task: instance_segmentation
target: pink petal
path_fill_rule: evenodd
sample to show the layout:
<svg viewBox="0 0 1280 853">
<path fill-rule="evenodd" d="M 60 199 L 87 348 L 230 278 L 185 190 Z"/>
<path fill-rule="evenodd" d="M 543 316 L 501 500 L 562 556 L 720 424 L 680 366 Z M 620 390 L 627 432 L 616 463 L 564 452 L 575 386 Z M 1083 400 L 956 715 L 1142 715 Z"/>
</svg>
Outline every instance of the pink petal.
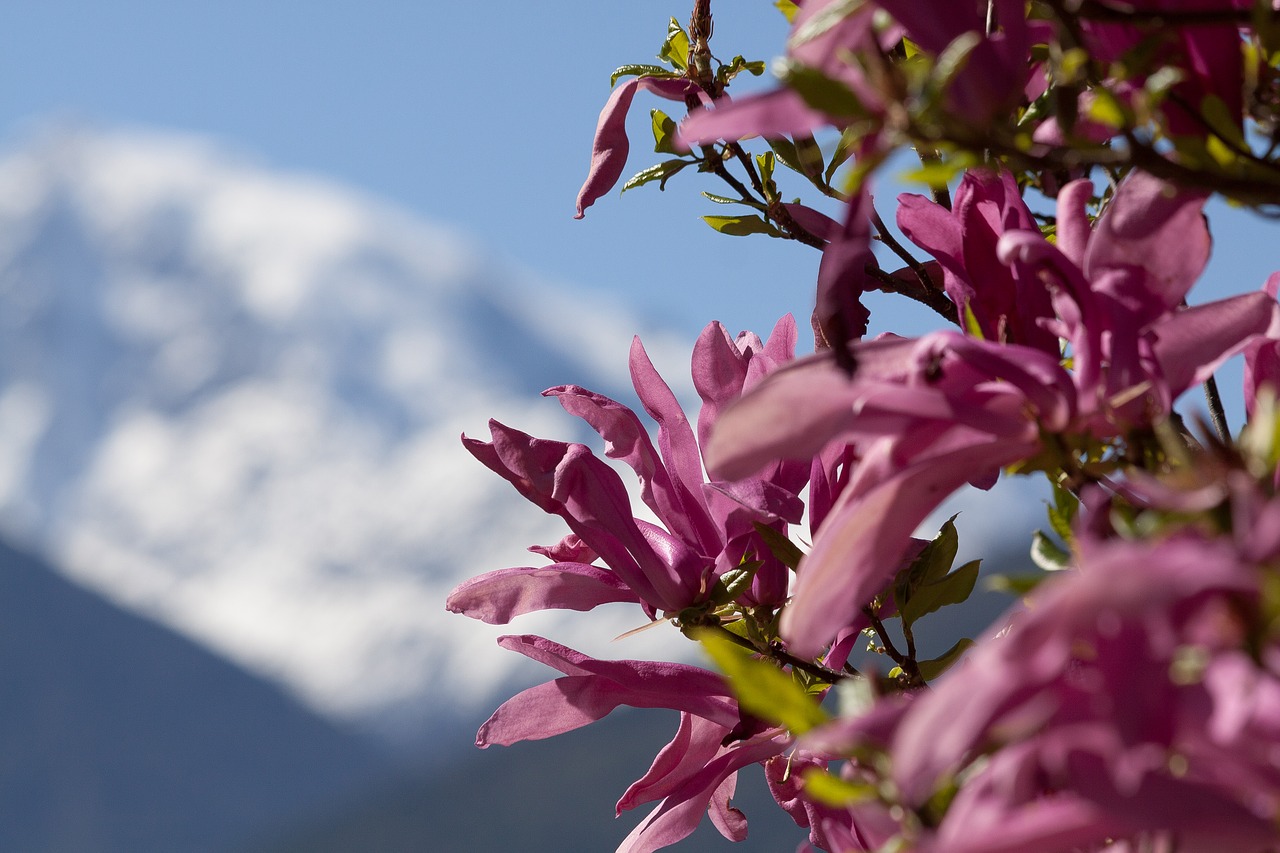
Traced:
<svg viewBox="0 0 1280 853">
<path fill-rule="evenodd" d="M 1135 286 L 1142 289 L 1131 296 L 1154 307 L 1150 310 L 1171 310 L 1179 305 L 1206 265 L 1211 249 L 1211 238 L 1202 212 L 1207 194 L 1177 188 L 1145 172 L 1133 171 L 1122 181 L 1110 206 L 1095 224 L 1083 267 L 1087 279 L 1096 280 L 1108 269 L 1136 268 L 1146 273 L 1135 280 Z"/>
<path fill-rule="evenodd" d="M 742 768 L 767 759 L 779 753 L 785 748 L 785 744 L 771 739 L 761 739 L 743 743 L 712 760 L 669 795 L 655 811 L 633 830 L 618 848 L 616 853 L 648 853 L 673 844 L 689 836 L 696 829 L 716 792 L 727 778 Z"/>
<path fill-rule="evenodd" d="M 544 739 L 590 724 L 622 705 L 646 708 L 668 708 L 683 711 L 732 727 L 739 718 L 736 703 L 727 697 L 728 689 L 718 674 L 683 664 L 631 660 L 599 661 L 540 637 L 526 635 L 500 638 L 499 644 L 567 673 L 565 676 L 521 692 L 500 706 L 478 732 L 476 742 L 482 749 L 492 744 L 507 745 L 524 740 Z"/>
<path fill-rule="evenodd" d="M 848 205 L 842 229 L 825 247 L 819 268 L 814 316 L 838 360 L 843 362 L 848 343 L 865 335 L 870 314 L 861 301 L 862 293 L 880 289 L 880 284 L 865 271 L 878 266 L 871 248 L 870 198 L 865 189 Z"/>
<path fill-rule="evenodd" d="M 629 151 L 629 143 L 626 132 L 626 117 L 636 92 L 642 88 L 667 99 L 681 101 L 688 92 L 700 91 L 692 81 L 682 78 L 637 77 L 630 79 L 615 87 L 600 115 L 593 144 L 592 161 L 588 176 L 578 195 L 575 219 L 583 219 L 584 211 L 616 184 L 624 169 Z"/>
<path fill-rule="evenodd" d="M 1261 336 L 1280 334 L 1280 306 L 1266 293 L 1254 292 L 1175 312 L 1152 327 L 1156 337 L 1153 349 L 1164 375 L 1164 380 L 1173 397 L 1192 385 L 1205 381 L 1227 358 L 1245 349 L 1251 341 Z"/>
<path fill-rule="evenodd" d="M 814 658 L 894 576 L 916 528 L 945 498 L 973 477 L 1030 455 L 1037 445 L 1023 441 L 992 441 L 989 436 L 954 430 L 949 441 L 938 441 L 937 452 L 888 479 L 860 489 L 856 482 L 845 492 L 816 534 L 812 550 L 802 561 L 797 571 L 798 581 L 792 603 L 783 613 L 780 629 L 793 654 Z M 888 440 L 877 446 L 880 453 L 891 453 L 894 444 Z"/>
<path fill-rule="evenodd" d="M 639 602 L 639 598 L 612 572 L 601 567 L 576 563 L 561 563 L 540 567 L 509 568 L 486 573 L 466 581 L 453 590 L 446 601 L 446 609 L 492 624 L 505 624 L 515 617 L 526 613 L 549 609 L 590 610 L 602 604 L 617 602 Z"/>
<path fill-rule="evenodd" d="M 811 108 L 790 89 L 778 89 L 763 93 L 730 100 L 721 98 L 714 109 L 704 108 L 692 111 L 680 126 L 680 137 L 684 145 L 712 143 L 719 140 L 734 141 L 762 135 L 770 138 L 809 135 L 815 130 L 833 123 L 831 118 Z"/>
<path fill-rule="evenodd" d="M 776 458 L 809 459 L 851 424 L 856 393 L 848 378 L 829 358 L 815 357 L 795 362 L 770 375 L 747 396 L 727 409 L 718 421 L 705 451 L 708 469 L 716 479 L 735 480 L 751 476 Z"/>
</svg>

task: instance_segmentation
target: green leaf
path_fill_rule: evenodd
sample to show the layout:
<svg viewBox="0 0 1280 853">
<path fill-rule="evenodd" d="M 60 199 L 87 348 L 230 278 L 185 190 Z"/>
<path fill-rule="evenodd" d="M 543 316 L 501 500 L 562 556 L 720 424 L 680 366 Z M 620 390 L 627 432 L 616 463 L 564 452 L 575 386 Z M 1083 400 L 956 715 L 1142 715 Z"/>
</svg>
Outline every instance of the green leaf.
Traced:
<svg viewBox="0 0 1280 853">
<path fill-rule="evenodd" d="M 854 148 L 861 138 L 861 134 L 857 133 L 854 128 L 848 128 L 843 131 L 824 175 L 825 183 L 830 184 L 833 179 L 836 170 L 848 160 Z"/>
<path fill-rule="evenodd" d="M 800 735 L 824 723 L 829 719 L 815 698 L 799 685 L 791 675 L 771 663 L 757 658 L 745 649 L 724 637 L 714 630 L 702 629 L 693 632 L 693 636 L 700 641 L 709 655 L 725 675 L 742 708 L 752 714 L 771 723 L 785 727 L 794 734 Z"/>
<path fill-rule="evenodd" d="M 817 767 L 810 767 L 805 771 L 803 777 L 805 795 L 822 804 L 835 808 L 843 808 L 856 803 L 869 801 L 877 796 L 876 787 L 868 782 L 853 782 L 833 775 Z"/>
<path fill-rule="evenodd" d="M 782 81 L 799 95 L 811 108 L 834 117 L 851 118 L 863 118 L 870 115 L 856 95 L 843 83 L 827 76 L 820 71 L 794 63 L 783 63 Z"/>
<path fill-rule="evenodd" d="M 922 586 L 942 578 L 949 572 L 958 551 L 958 535 L 954 523 L 957 516 L 953 515 L 942 526 L 932 541 L 927 544 L 904 572 L 900 573 L 895 585 L 895 598 L 900 608 Z"/>
<path fill-rule="evenodd" d="M 794 171 L 803 174 L 803 168 L 793 142 L 785 137 L 774 138 L 767 141 L 778 160 Z"/>
<path fill-rule="evenodd" d="M 619 78 L 625 76 L 674 78 L 682 75 L 661 66 L 649 64 L 626 64 L 616 69 L 611 76 L 610 87 L 614 86 Z"/>
<path fill-rule="evenodd" d="M 1037 530 L 1034 534 L 1030 552 L 1033 562 L 1039 567 L 1047 571 L 1058 571 L 1068 568 L 1071 563 L 1071 554 L 1051 539 L 1042 531 Z"/>
<path fill-rule="evenodd" d="M 977 159 L 972 155 L 962 152 L 945 159 L 924 163 L 920 167 L 906 171 L 899 176 L 903 181 L 923 184 L 933 189 L 944 189 L 953 180 L 968 168 L 978 165 Z"/>
<path fill-rule="evenodd" d="M 766 63 L 762 61 L 747 61 L 742 55 L 737 55 L 727 64 L 721 65 L 716 74 L 717 80 L 722 86 L 727 84 L 744 71 L 754 76 L 761 76 L 766 69 Z"/>
<path fill-rule="evenodd" d="M 1073 542 L 1073 533 L 1072 526 L 1079 507 L 1079 498 L 1073 494 L 1059 483 L 1054 482 L 1053 487 L 1054 504 L 1050 505 L 1046 504 L 1048 517 L 1053 530 L 1063 541 L 1069 545 Z"/>
<path fill-rule="evenodd" d="M 789 539 L 781 532 L 759 521 L 753 523 L 758 534 L 775 557 L 790 569 L 795 570 L 803 556 L 803 552 Z"/>
<path fill-rule="evenodd" d="M 759 171 L 762 183 L 767 186 L 771 183 L 775 166 L 776 159 L 773 151 L 767 151 L 755 157 Z"/>
<path fill-rule="evenodd" d="M 747 200 L 722 196 L 705 191 L 700 194 L 712 202 L 719 204 L 748 204 Z"/>
<path fill-rule="evenodd" d="M 938 580 L 923 586 L 915 593 L 901 609 L 900 614 L 904 624 L 912 624 L 920 618 L 945 606 L 961 603 L 967 600 L 975 587 L 980 568 L 981 560 L 975 560 L 965 564 L 953 572 Z"/>
<path fill-rule="evenodd" d="M 679 159 L 673 159 L 645 169 L 635 175 L 623 185 L 621 192 L 658 180 L 660 190 L 665 189 L 665 184 L 668 179 L 687 166 L 691 165 L 694 161 Z"/>
<path fill-rule="evenodd" d="M 919 662 L 918 666 L 921 676 L 927 681 L 933 681 L 960 659 L 964 652 L 975 644 L 971 638 L 962 638 L 946 652 L 937 658 Z"/>
<path fill-rule="evenodd" d="M 800 9 L 793 0 L 775 0 L 774 5 L 784 16 L 789 23 L 794 21 L 794 19 Z"/>
<path fill-rule="evenodd" d="M 651 116 L 652 130 L 655 141 L 655 152 L 676 155 L 681 153 L 674 148 L 674 141 L 677 129 L 677 123 L 662 111 L 657 109 L 651 109 Z"/>
<path fill-rule="evenodd" d="M 732 236 L 745 236 L 751 234 L 765 234 L 769 236 L 785 238 L 785 234 L 760 216 L 702 216 L 703 220 L 716 231 Z"/>
<path fill-rule="evenodd" d="M 757 572 L 762 565 L 762 561 L 754 560 L 724 572 L 718 580 L 712 592 L 712 601 L 718 605 L 725 605 L 735 601 L 738 597 L 748 590 Z"/>
<path fill-rule="evenodd" d="M 683 71 L 687 68 L 687 64 L 690 42 L 687 34 L 677 20 L 673 16 L 669 22 L 669 27 L 667 36 L 658 55 L 662 59 L 666 61 L 674 67 Z"/>
<path fill-rule="evenodd" d="M 1037 574 L 1005 575 L 993 575 L 988 577 L 985 582 L 988 589 L 1020 597 L 1024 596 L 1030 593 L 1049 576 L 1043 573 Z"/>
</svg>

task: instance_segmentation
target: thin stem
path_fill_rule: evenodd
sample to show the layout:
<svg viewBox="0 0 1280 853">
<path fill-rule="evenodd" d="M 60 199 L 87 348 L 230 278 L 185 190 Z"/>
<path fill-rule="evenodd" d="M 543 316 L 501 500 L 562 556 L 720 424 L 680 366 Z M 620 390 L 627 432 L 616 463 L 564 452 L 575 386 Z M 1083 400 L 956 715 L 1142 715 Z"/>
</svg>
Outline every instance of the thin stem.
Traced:
<svg viewBox="0 0 1280 853">
<path fill-rule="evenodd" d="M 901 245 L 890 231 L 875 208 L 871 205 L 871 221 L 877 230 L 879 239 L 914 272 L 922 285 L 927 290 L 936 290 L 935 286 L 923 265 Z"/>
<path fill-rule="evenodd" d="M 789 653 L 777 643 L 771 643 L 768 648 L 763 650 L 749 640 L 728 630 L 721 625 L 713 625 L 709 628 L 715 631 L 729 641 L 756 654 L 760 654 L 804 672 L 824 683 L 834 684 L 844 680 L 852 675 L 857 677 L 858 673 L 855 669 L 848 675 L 799 658 Z"/>
<path fill-rule="evenodd" d="M 1179 11 L 1163 10 L 1156 11 L 1140 10 L 1127 3 L 1104 2 L 1100 0 L 1081 0 L 1075 13 L 1078 17 L 1096 20 L 1121 22 L 1133 24 L 1144 23 L 1155 25 L 1190 26 L 1202 25 L 1249 24 L 1253 19 L 1253 9 L 1212 9 Z"/>
<path fill-rule="evenodd" d="M 936 165 L 942 162 L 941 157 L 936 150 L 929 148 L 917 143 L 915 149 L 920 160 L 923 165 Z M 935 202 L 948 210 L 953 207 L 949 190 L 946 186 L 931 188 L 931 194 Z"/>
<path fill-rule="evenodd" d="M 866 265 L 864 272 L 879 282 L 883 291 L 902 295 L 921 303 L 952 324 L 959 326 L 959 316 L 955 305 L 942 292 L 935 289 L 926 289 L 912 286 L 909 282 L 892 276 L 871 263 Z"/>
<path fill-rule="evenodd" d="M 1222 399 L 1214 376 L 1210 375 L 1203 384 L 1204 391 L 1211 421 L 1216 434 L 1224 446 L 1231 446 L 1230 432 Z"/>
<path fill-rule="evenodd" d="M 913 651 L 906 655 L 899 652 L 893 644 L 883 623 L 870 607 L 864 607 L 863 612 L 868 618 L 873 628 L 879 636 L 886 654 L 902 669 L 907 688 L 918 688 L 925 687 L 926 683 L 919 670 Z"/>
</svg>

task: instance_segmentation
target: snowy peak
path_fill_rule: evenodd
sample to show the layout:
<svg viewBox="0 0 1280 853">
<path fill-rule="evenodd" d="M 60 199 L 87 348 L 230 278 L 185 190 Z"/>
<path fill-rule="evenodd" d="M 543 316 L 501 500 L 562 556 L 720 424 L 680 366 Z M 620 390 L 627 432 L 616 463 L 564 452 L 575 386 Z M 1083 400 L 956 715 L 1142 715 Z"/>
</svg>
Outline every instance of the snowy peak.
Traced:
<svg viewBox="0 0 1280 853">
<path fill-rule="evenodd" d="M 492 639 L 442 610 L 447 589 L 469 575 L 525 560 L 523 545 L 560 538 L 561 531 L 461 451 L 459 433 L 479 434 L 491 414 L 534 432 L 568 437 L 575 428 L 553 403 L 535 396 L 545 386 L 574 381 L 612 394 L 625 387 L 626 348 L 638 324 L 631 316 L 486 261 L 481 250 L 457 235 L 315 178 L 277 175 L 205 139 L 136 132 L 48 132 L 0 159 L 0 531 L 53 557 L 76 579 L 279 680 L 324 712 L 365 720 L 429 719 L 433 702 L 482 701 L 509 672 L 510 662 L 491 648 Z M 672 348 L 664 335 L 645 337 L 660 364 Z"/>
</svg>

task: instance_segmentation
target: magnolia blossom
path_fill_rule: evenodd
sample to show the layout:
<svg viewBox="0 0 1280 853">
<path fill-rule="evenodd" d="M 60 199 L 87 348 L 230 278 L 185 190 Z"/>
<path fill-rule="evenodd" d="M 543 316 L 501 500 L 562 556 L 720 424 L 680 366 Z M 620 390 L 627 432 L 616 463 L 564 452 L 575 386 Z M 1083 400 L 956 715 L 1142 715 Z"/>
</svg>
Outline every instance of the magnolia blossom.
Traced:
<svg viewBox="0 0 1280 853">
<path fill-rule="evenodd" d="M 801 520 L 804 505 L 797 496 L 809 476 L 809 462 L 776 462 L 759 476 L 730 482 L 706 481 L 698 440 L 676 398 L 637 340 L 631 351 L 631 368 L 637 394 L 658 427 L 656 446 L 638 417 L 623 404 L 577 386 L 559 386 L 544 392 L 586 422 L 604 438 L 606 455 L 627 464 L 638 476 L 641 499 L 663 525 L 637 518 L 620 475 L 584 445 L 540 439 L 492 421 L 490 443 L 464 437 L 466 448 L 544 511 L 563 517 L 572 531 L 572 540 L 553 549 L 537 549 L 557 560 L 550 565 L 497 570 L 465 582 L 448 597 L 447 608 L 493 623 L 504 623 L 523 613 L 546 609 L 586 610 L 611 602 L 639 602 L 650 616 L 671 615 L 709 601 L 717 579 L 749 559 L 759 563 L 750 587 L 743 593 L 745 603 L 779 606 L 788 594 L 787 570 L 763 543 L 755 524 L 781 527 Z M 717 322 L 707 326 L 694 348 L 693 383 L 703 402 L 696 429 L 704 442 L 724 407 L 793 356 L 797 331 L 792 317 L 780 321 L 766 343 L 750 333 L 733 340 Z"/>
<path fill-rule="evenodd" d="M 531 549 L 553 560 L 549 565 L 500 569 L 464 582 L 449 595 L 447 608 L 492 623 L 505 623 L 524 613 L 551 608 L 585 610 L 616 601 L 640 604 L 650 616 L 680 617 L 686 610 L 711 607 L 718 579 L 750 562 L 755 572 L 734 599 L 744 607 L 780 608 L 787 597 L 789 571 L 764 542 L 757 525 L 772 526 L 779 535 L 801 519 L 805 507 L 798 496 L 813 469 L 820 479 L 819 506 L 829 506 L 842 485 L 834 470 L 804 462 L 777 462 L 755 478 L 707 482 L 700 449 L 729 403 L 793 358 L 797 332 L 793 318 L 781 319 L 766 342 L 749 333 L 732 339 L 718 322 L 707 326 L 695 345 L 692 361 L 693 384 L 703 403 L 696 424 L 690 424 L 671 389 L 657 373 L 638 339 L 631 349 L 631 370 L 636 392 L 658 429 L 655 443 L 638 416 L 623 404 L 577 386 L 558 386 L 545 392 L 602 436 L 607 457 L 622 462 L 637 475 L 641 500 L 661 524 L 637 518 L 620 475 L 584 445 L 540 439 L 493 421 L 489 443 L 463 437 L 466 448 L 541 509 L 564 518 L 572 533 L 558 544 Z M 705 812 L 726 837 L 739 840 L 746 835 L 746 819 L 730 805 L 738 770 L 781 754 L 790 743 L 789 733 L 743 717 L 720 676 L 686 664 L 596 660 L 538 636 L 502 637 L 500 645 L 560 670 L 562 677 L 523 692 L 504 703 L 478 731 L 478 746 L 549 737 L 592 723 L 620 705 L 680 710 L 681 726 L 649 770 L 619 800 L 618 812 L 656 801 L 654 812 L 621 844 L 620 851 L 643 853 L 674 843 L 694 831 Z"/>
<path fill-rule="evenodd" d="M 722 417 L 708 451 L 711 472 L 726 478 L 747 476 L 775 458 L 809 459 L 831 441 L 852 441 L 862 449 L 858 470 L 818 532 L 812 550 L 801 565 L 794 600 L 783 616 L 783 634 L 799 654 L 813 654 L 833 639 L 894 576 L 913 530 L 944 498 L 964 484 L 989 485 L 1002 467 L 1041 454 L 1046 434 L 1116 436 L 1166 417 L 1176 396 L 1206 377 L 1226 358 L 1262 338 L 1280 338 L 1280 309 L 1267 293 L 1248 294 L 1193 308 L 1179 307 L 1208 258 L 1209 236 L 1201 211 L 1204 197 L 1178 191 L 1143 173 L 1134 173 L 1122 183 L 1106 213 L 1091 227 L 1083 207 L 1091 187 L 1082 181 L 1066 186 L 1059 197 L 1058 242 L 1052 245 L 1037 232 L 1012 228 L 992 239 L 993 220 L 980 214 L 922 215 L 923 205 L 905 215 L 920 241 L 945 247 L 978 232 L 962 257 L 941 250 L 962 294 L 961 278 L 971 274 L 974 304 L 1018 307 L 1024 294 L 1039 288 L 1053 314 L 1011 318 L 984 308 L 986 323 L 1005 328 L 1044 328 L 1068 344 L 1073 369 L 1062 367 L 1054 349 L 980 340 L 942 331 L 916 340 L 888 338 L 850 345 L 857 370 L 850 379 L 830 356 L 810 357 L 772 375 Z M 1008 266 L 1008 274 L 978 277 L 972 270 L 993 268 L 997 262 Z M 983 244 L 994 257 L 976 255 Z M 1014 290 L 1007 297 L 984 290 Z"/>
<path fill-rule="evenodd" d="M 884 65 L 883 53 L 905 36 L 926 52 L 938 56 L 955 43 L 965 42 L 965 58 L 947 79 L 943 102 L 950 113 L 978 126 L 1020 101 L 1035 69 L 1026 62 L 1031 36 L 1022 0 L 999 0 L 995 3 L 1000 29 L 989 34 L 986 27 L 987 3 L 966 0 L 873 0 L 849 10 L 843 0 L 808 0 L 796 15 L 788 42 L 787 60 L 802 73 L 817 73 L 843 90 L 849 101 L 842 109 L 833 98 L 829 113 L 817 109 L 792 88 L 783 88 L 692 112 L 681 128 L 685 143 L 735 140 L 757 135 L 773 136 L 811 133 L 824 126 L 843 127 L 855 121 L 873 123 L 863 142 L 863 151 L 875 150 L 878 138 L 875 123 L 883 121 L 896 92 L 881 89 L 881 76 L 867 71 Z M 894 25 L 886 31 L 875 30 L 877 10 L 891 15 Z"/>
</svg>

